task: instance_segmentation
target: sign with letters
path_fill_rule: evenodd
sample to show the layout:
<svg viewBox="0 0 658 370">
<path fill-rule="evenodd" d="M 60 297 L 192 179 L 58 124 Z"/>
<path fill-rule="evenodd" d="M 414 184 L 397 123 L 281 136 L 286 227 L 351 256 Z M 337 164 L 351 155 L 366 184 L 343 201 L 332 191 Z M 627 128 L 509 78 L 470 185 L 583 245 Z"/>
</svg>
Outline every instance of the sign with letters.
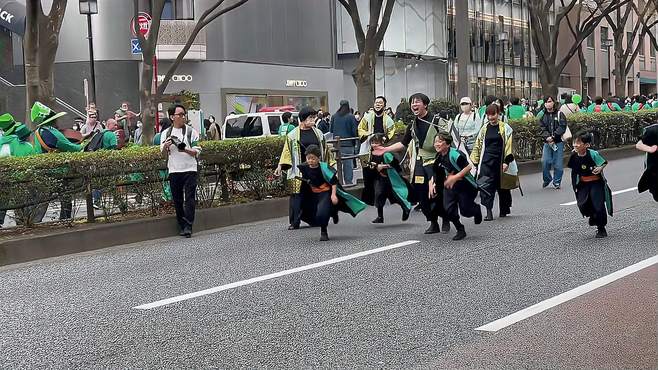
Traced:
<svg viewBox="0 0 658 370">
<path fill-rule="evenodd" d="M 172 82 L 192 82 L 193 80 L 193 76 L 191 75 L 173 75 L 171 79 Z M 158 75 L 157 78 L 158 82 L 160 82 L 164 81 L 165 75 Z"/>
<path fill-rule="evenodd" d="M 0 0 L 0 26 L 20 35 L 24 35 L 25 29 L 25 22 L 26 10 L 25 5 L 15 1 Z"/>
<path fill-rule="evenodd" d="M 308 82 L 304 80 L 288 80 L 287 79 L 285 87 L 308 87 Z"/>
</svg>

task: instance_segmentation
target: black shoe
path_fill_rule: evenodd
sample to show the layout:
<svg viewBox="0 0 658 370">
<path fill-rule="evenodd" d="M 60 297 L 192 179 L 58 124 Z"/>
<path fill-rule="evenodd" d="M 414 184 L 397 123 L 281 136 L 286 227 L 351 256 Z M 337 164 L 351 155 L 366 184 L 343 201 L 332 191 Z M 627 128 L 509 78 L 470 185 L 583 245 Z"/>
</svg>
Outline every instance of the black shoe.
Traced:
<svg viewBox="0 0 658 370">
<path fill-rule="evenodd" d="M 439 233 L 440 231 L 440 229 L 438 223 L 435 221 L 431 221 L 430 226 L 426 229 L 424 233 L 427 234 L 432 234 Z"/>
<path fill-rule="evenodd" d="M 598 229 L 595 237 L 598 238 L 606 238 L 608 235 L 606 230 L 605 227 L 599 227 Z"/>
<path fill-rule="evenodd" d="M 502 217 L 507 217 L 511 212 L 508 210 L 504 210 L 506 211 L 501 211 L 499 217 L 504 218 Z"/>
<path fill-rule="evenodd" d="M 187 238 L 191 238 L 192 232 L 191 226 L 190 228 L 189 226 L 185 228 L 184 227 L 183 236 Z"/>
<path fill-rule="evenodd" d="M 442 233 L 445 234 L 449 233 L 450 229 L 450 223 L 448 220 L 444 219 L 442 221 Z"/>
<path fill-rule="evenodd" d="M 371 222 L 374 224 L 383 224 L 384 222 L 384 221 L 383 217 L 378 217 Z"/>
<path fill-rule="evenodd" d="M 300 228 L 300 226 L 298 225 L 290 225 L 288 228 L 288 230 L 296 230 Z"/>
<path fill-rule="evenodd" d="M 463 227 L 458 229 L 456 235 L 451 239 L 455 241 L 456 241 L 464 239 L 467 235 L 464 228 Z"/>
<path fill-rule="evenodd" d="M 482 213 L 480 208 L 479 210 L 478 208 L 478 212 L 475 214 L 474 219 L 475 224 L 478 225 L 482 223 L 483 219 Z"/>
<path fill-rule="evenodd" d="M 332 219 L 334 224 L 338 224 L 339 222 L 339 217 L 337 212 L 336 214 L 332 215 Z"/>
<path fill-rule="evenodd" d="M 542 188 L 546 188 L 550 183 L 550 182 L 546 183 L 543 183 Z"/>
<path fill-rule="evenodd" d="M 402 219 L 402 221 L 406 221 L 408 220 L 410 215 L 410 211 L 408 210 L 403 210 Z"/>
<path fill-rule="evenodd" d="M 493 221 L 494 218 L 493 217 L 492 211 L 491 209 L 487 209 L 487 213 L 485 219 L 484 217 L 484 221 Z"/>
<path fill-rule="evenodd" d="M 181 230 L 179 234 L 179 236 L 184 237 L 182 236 L 186 236 L 186 230 L 185 228 Z"/>
<path fill-rule="evenodd" d="M 328 233 L 326 232 L 321 232 L 320 242 L 321 241 L 327 241 L 329 240 Z"/>
</svg>

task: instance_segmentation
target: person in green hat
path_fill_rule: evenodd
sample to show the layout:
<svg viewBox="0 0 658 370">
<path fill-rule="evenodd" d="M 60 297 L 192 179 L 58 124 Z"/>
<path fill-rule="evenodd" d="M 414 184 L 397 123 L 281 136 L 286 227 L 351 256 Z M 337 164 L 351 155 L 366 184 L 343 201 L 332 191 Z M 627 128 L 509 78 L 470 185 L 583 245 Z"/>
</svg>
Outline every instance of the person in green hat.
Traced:
<svg viewBox="0 0 658 370">
<path fill-rule="evenodd" d="M 37 153 L 56 152 L 80 152 L 83 146 L 70 142 L 57 128 L 57 119 L 67 114 L 66 112 L 55 113 L 50 108 L 39 102 L 35 102 L 31 110 L 31 121 L 38 126 L 34 133 L 35 137 L 35 150 Z"/>
<path fill-rule="evenodd" d="M 57 119 L 67 114 L 66 112 L 55 113 L 52 109 L 40 102 L 35 102 L 31 110 L 31 121 L 38 126 L 34 133 L 35 153 L 65 152 L 78 152 L 82 151 L 82 146 L 71 142 L 57 129 Z M 70 219 L 72 216 L 72 201 L 70 195 L 64 195 L 61 200 L 60 216 L 59 220 Z"/>
</svg>

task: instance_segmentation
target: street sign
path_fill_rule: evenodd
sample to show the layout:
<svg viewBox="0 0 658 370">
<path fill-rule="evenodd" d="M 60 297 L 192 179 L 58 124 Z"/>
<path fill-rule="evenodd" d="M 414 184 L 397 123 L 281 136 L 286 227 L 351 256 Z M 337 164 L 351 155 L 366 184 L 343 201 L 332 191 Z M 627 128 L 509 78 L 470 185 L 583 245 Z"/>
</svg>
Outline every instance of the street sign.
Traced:
<svg viewBox="0 0 658 370">
<path fill-rule="evenodd" d="M 138 31 L 144 38 L 148 38 L 149 33 L 152 19 L 148 13 L 140 12 L 137 17 Z M 130 23 L 130 27 L 131 31 L 136 38 L 138 36 L 135 30 L 135 20 L 134 16 Z"/>
<path fill-rule="evenodd" d="M 142 54 L 142 50 L 140 44 L 139 39 L 131 39 L 131 52 L 133 55 L 137 55 Z"/>
</svg>

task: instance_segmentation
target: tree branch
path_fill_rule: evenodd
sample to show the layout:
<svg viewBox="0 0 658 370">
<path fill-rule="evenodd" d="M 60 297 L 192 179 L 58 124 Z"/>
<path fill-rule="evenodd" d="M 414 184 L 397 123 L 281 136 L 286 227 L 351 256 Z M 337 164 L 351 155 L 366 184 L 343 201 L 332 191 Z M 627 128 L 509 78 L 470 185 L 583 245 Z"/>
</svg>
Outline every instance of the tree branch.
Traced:
<svg viewBox="0 0 658 370">
<path fill-rule="evenodd" d="M 395 4 L 395 0 L 387 0 L 382 18 L 376 37 L 376 43 L 379 45 L 382 41 L 389 25 L 392 12 L 393 8 Z"/>
<path fill-rule="evenodd" d="M 358 48 L 359 52 L 364 52 L 366 44 L 366 39 L 362 24 L 361 23 L 359 14 L 358 7 L 355 0 L 338 0 L 348 13 L 352 21 Z"/>
</svg>

